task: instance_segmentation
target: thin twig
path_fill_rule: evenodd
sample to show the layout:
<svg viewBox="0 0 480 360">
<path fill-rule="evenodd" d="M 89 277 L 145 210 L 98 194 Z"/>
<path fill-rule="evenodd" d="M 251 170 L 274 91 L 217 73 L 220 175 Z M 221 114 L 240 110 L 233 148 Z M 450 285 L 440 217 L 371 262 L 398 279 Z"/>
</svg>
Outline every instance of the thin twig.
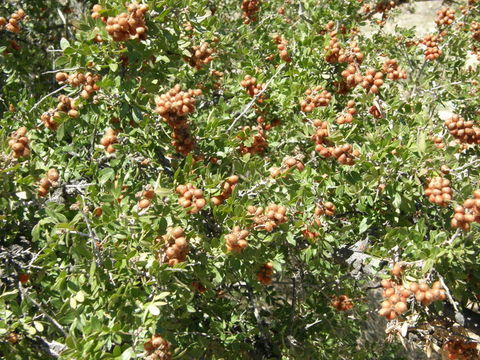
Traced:
<svg viewBox="0 0 480 360">
<path fill-rule="evenodd" d="M 24 298 L 29 300 L 33 305 L 37 307 L 40 312 L 60 331 L 64 337 L 68 337 L 68 334 L 64 328 L 51 316 L 46 312 L 42 305 L 32 298 L 31 298 L 26 289 L 22 286 L 21 282 L 19 282 L 18 285 L 20 291 Z"/>
<path fill-rule="evenodd" d="M 267 82 L 264 86 L 262 90 L 254 96 L 252 100 L 248 103 L 241 113 L 234 119 L 232 123 L 227 130 L 227 131 L 231 131 L 236 124 L 236 122 L 242 118 L 254 104 L 256 102 L 257 98 L 261 96 L 266 90 L 273 80 L 280 72 L 280 71 L 285 67 L 286 63 L 282 63 L 278 68 L 276 72 Z"/>
<path fill-rule="evenodd" d="M 51 96 L 59 92 L 64 89 L 69 85 L 67 84 L 64 85 L 58 89 L 48 94 L 43 97 L 35 104 L 33 106 L 30 110 L 30 112 L 31 112 L 46 99 Z"/>
<path fill-rule="evenodd" d="M 438 277 L 443 289 L 444 289 L 447 297 L 449 301 L 452 305 L 454 308 L 456 313 L 460 312 L 459 311 L 455 301 L 454 300 L 452 296 L 448 287 L 446 285 L 443 276 L 442 276 L 437 272 Z"/>
</svg>

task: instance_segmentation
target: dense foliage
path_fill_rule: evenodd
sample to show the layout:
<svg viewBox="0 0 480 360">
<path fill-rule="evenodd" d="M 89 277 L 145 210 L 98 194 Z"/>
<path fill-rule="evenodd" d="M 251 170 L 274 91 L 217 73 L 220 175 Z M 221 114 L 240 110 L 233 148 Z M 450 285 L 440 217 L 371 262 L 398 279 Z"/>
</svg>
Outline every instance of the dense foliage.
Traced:
<svg viewBox="0 0 480 360">
<path fill-rule="evenodd" d="M 475 0 L 438 12 L 435 32 L 418 38 L 413 29 L 396 28 L 394 32 L 384 31 L 384 25 L 397 11 L 398 2 L 263 0 L 226 1 L 150 0 L 141 3 L 7 0 L 0 8 L 0 280 L 0 355 L 8 359 L 170 359 L 399 359 L 404 357 L 401 342 L 454 359 L 478 359 L 480 283 L 480 181 L 479 69 L 475 65 L 480 49 L 480 5 Z M 364 336 L 373 317 L 377 337 Z"/>
</svg>

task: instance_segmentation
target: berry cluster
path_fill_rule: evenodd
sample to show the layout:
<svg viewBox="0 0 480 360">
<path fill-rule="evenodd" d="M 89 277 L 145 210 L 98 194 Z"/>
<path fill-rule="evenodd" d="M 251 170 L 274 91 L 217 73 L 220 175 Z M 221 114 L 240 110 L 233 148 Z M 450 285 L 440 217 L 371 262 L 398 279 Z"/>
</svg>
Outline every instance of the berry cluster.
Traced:
<svg viewBox="0 0 480 360">
<path fill-rule="evenodd" d="M 41 178 L 39 182 L 39 187 L 37 191 L 38 196 L 41 197 L 45 197 L 48 193 L 49 190 L 52 185 L 56 185 L 59 179 L 59 175 L 57 170 L 53 168 L 49 169 L 45 177 Z"/>
<path fill-rule="evenodd" d="M 321 156 L 326 157 L 335 157 L 340 164 L 347 165 L 353 165 L 356 161 L 354 159 L 360 155 L 359 151 L 353 148 L 351 144 L 347 144 L 337 147 L 324 147 L 323 145 L 317 144 L 315 150 L 319 152 Z"/>
<path fill-rule="evenodd" d="M 239 226 L 234 226 L 231 233 L 225 235 L 225 239 L 228 252 L 232 252 L 239 253 L 245 249 L 248 245 L 248 241 L 246 239 L 250 233 L 248 230 L 241 230 Z"/>
<path fill-rule="evenodd" d="M 277 34 L 276 33 L 273 37 L 274 40 L 277 45 L 277 48 L 279 52 L 279 57 L 284 61 L 287 63 L 291 62 L 291 58 L 287 51 L 287 49 L 288 41 L 284 39 L 281 35 Z"/>
<path fill-rule="evenodd" d="M 263 84 L 258 84 L 256 78 L 249 75 L 246 75 L 242 81 L 241 82 L 241 86 L 245 88 L 249 96 L 254 97 L 258 95 L 262 90 L 263 88 Z M 257 97 L 256 101 L 260 103 L 262 103 L 264 99 L 263 93 L 262 95 Z"/>
<path fill-rule="evenodd" d="M 151 204 L 151 200 L 155 198 L 156 195 L 154 190 L 151 186 L 147 186 L 147 188 L 139 194 L 140 199 L 137 204 L 138 209 L 144 209 L 148 208 Z"/>
<path fill-rule="evenodd" d="M 232 193 L 238 182 L 239 178 L 237 175 L 233 175 L 229 177 L 228 177 L 222 186 L 222 191 L 220 195 L 212 197 L 211 202 L 215 205 L 219 205 L 223 203 Z"/>
<path fill-rule="evenodd" d="M 131 3 L 127 7 L 128 13 L 122 13 L 114 17 L 108 17 L 106 29 L 108 33 L 113 39 L 115 41 L 125 41 L 131 39 L 138 39 L 145 40 L 147 33 L 144 16 L 148 9 L 148 5 L 144 4 Z"/>
<path fill-rule="evenodd" d="M 195 214 L 199 212 L 206 204 L 206 200 L 204 199 L 204 195 L 202 190 L 197 188 L 193 185 L 189 183 L 185 185 L 177 185 L 176 191 L 179 195 L 179 199 L 178 201 L 179 205 L 185 208 L 192 208 L 187 212 L 190 214 Z"/>
<path fill-rule="evenodd" d="M 192 287 L 197 291 L 202 294 L 206 292 L 207 288 L 201 283 L 197 281 L 193 281 L 191 284 Z"/>
<path fill-rule="evenodd" d="M 340 125 L 343 124 L 350 123 L 353 121 L 353 117 L 356 113 L 355 102 L 354 100 L 350 100 L 347 102 L 347 106 L 345 110 L 346 113 L 344 115 L 340 115 L 336 120 L 336 123 Z"/>
<path fill-rule="evenodd" d="M 105 17 L 101 17 L 100 12 L 101 10 L 102 12 L 103 8 L 101 5 L 97 4 L 96 4 L 92 7 L 92 11 L 91 18 L 96 19 L 101 18 L 102 21 L 106 22 L 106 18 Z"/>
<path fill-rule="evenodd" d="M 324 149 L 323 144 L 327 143 L 326 142 L 326 139 L 329 135 L 328 126 L 328 122 L 317 119 L 312 122 L 316 129 L 315 133 L 312 137 L 312 140 L 316 143 L 316 147 L 315 150 L 320 152 L 323 147 Z"/>
<path fill-rule="evenodd" d="M 27 136 L 27 127 L 20 127 L 18 130 L 12 133 L 8 142 L 9 147 L 13 150 L 14 154 L 13 155 L 15 158 L 26 157 L 30 156 L 29 140 Z"/>
<path fill-rule="evenodd" d="M 451 221 L 451 226 L 455 228 L 460 228 L 464 230 L 469 230 L 471 222 L 475 222 L 480 223 L 480 190 L 475 190 L 473 193 L 473 198 L 470 198 L 464 201 L 463 206 L 459 205 L 455 207 L 454 212 L 454 216 Z"/>
<path fill-rule="evenodd" d="M 328 106 L 329 102 L 331 101 L 332 97 L 331 93 L 325 90 L 320 86 L 318 86 L 312 90 L 313 89 L 307 89 L 305 92 L 306 98 L 300 101 L 300 105 L 301 111 L 305 112 L 309 112 L 313 111 L 317 107 Z"/>
<path fill-rule="evenodd" d="M 405 70 L 399 67 L 398 61 L 394 59 L 388 59 L 383 63 L 382 70 L 385 74 L 386 73 L 388 79 L 393 80 L 405 79 L 407 78 L 407 74 Z"/>
<path fill-rule="evenodd" d="M 287 209 L 283 206 L 274 204 L 270 204 L 265 210 L 261 207 L 249 206 L 247 209 L 248 214 L 253 217 L 253 220 L 255 224 L 269 232 L 273 230 L 277 226 L 289 220 L 286 214 Z"/>
<path fill-rule="evenodd" d="M 210 48 L 208 42 L 204 42 L 199 46 L 193 46 L 190 50 L 191 56 L 185 56 L 184 59 L 190 66 L 198 70 L 202 68 L 204 64 L 205 65 L 211 62 L 213 59 L 212 55 L 215 51 L 214 49 Z"/>
<path fill-rule="evenodd" d="M 361 86 L 367 90 L 367 92 L 375 94 L 378 93 L 379 89 L 383 84 L 383 73 L 372 68 L 368 69 L 367 69 L 366 73 L 362 80 Z"/>
<path fill-rule="evenodd" d="M 467 341 L 463 339 L 459 338 L 460 339 L 451 339 L 447 341 L 443 344 L 442 348 L 447 354 L 448 359 L 455 360 L 474 360 L 480 358 L 480 354 L 477 348 L 477 343 L 472 341 Z"/>
<path fill-rule="evenodd" d="M 299 160 L 294 157 L 292 157 L 288 156 L 284 158 L 283 163 L 281 168 L 276 167 L 272 167 L 270 170 L 270 177 L 275 178 L 285 173 L 291 168 L 296 168 L 300 171 L 303 171 L 305 167 L 303 163 Z"/>
<path fill-rule="evenodd" d="M 41 115 L 41 120 L 48 129 L 55 130 L 57 129 L 59 125 L 57 121 L 62 117 L 62 114 L 67 114 L 69 117 L 76 118 L 80 115 L 78 109 L 78 107 L 74 100 L 65 95 L 60 95 L 58 98 L 58 103 L 56 109 L 51 109 Z"/>
<path fill-rule="evenodd" d="M 439 43 L 443 40 L 442 36 L 438 35 L 427 35 L 422 39 L 421 43 L 426 46 L 426 48 L 424 52 L 425 57 L 427 61 L 431 61 L 436 59 L 441 56 L 442 52 L 442 51 L 439 47 Z"/>
<path fill-rule="evenodd" d="M 322 225 L 320 217 L 324 212 L 323 213 L 323 208 L 317 206 L 314 211 L 313 219 L 310 224 L 310 226 L 316 227 L 320 227 Z M 307 226 L 302 232 L 303 236 L 307 239 L 315 239 L 318 235 L 318 233 L 314 231 L 310 228 Z"/>
<path fill-rule="evenodd" d="M 456 114 L 445 121 L 445 126 L 446 125 L 451 135 L 457 139 L 459 143 L 470 144 L 480 144 L 480 128 L 476 126 L 473 121 L 465 121 L 465 119 Z"/>
<path fill-rule="evenodd" d="M 147 353 L 146 360 L 172 360 L 172 354 L 170 350 L 171 344 L 165 339 L 161 336 L 157 334 L 154 334 L 151 339 L 144 344 L 144 348 Z"/>
<path fill-rule="evenodd" d="M 194 144 L 194 139 L 192 138 L 186 116 L 195 110 L 195 97 L 201 95 L 202 91 L 199 89 L 184 91 L 181 90 L 181 86 L 177 84 L 170 90 L 156 99 L 156 111 L 168 124 L 172 129 L 172 144 L 180 154 L 187 155 L 193 150 Z"/>
<path fill-rule="evenodd" d="M 470 29 L 472 33 L 472 38 L 477 41 L 480 41 L 480 22 L 472 21 Z"/>
<path fill-rule="evenodd" d="M 379 311 L 379 315 L 387 318 L 387 320 L 393 320 L 407 311 L 407 300 L 411 295 L 411 291 L 403 286 L 395 282 L 390 279 L 385 279 L 380 283 L 384 289 L 383 296 L 386 300 L 382 302 L 381 307 Z"/>
<path fill-rule="evenodd" d="M 324 49 L 326 53 L 325 56 L 326 61 L 330 63 L 347 63 L 352 64 L 354 63 L 359 64 L 363 61 L 364 55 L 362 54 L 357 42 L 356 41 L 352 41 L 347 49 L 342 49 L 340 42 L 337 37 L 337 31 L 333 31 L 329 33 L 330 37 L 330 40 L 328 44 Z"/>
<path fill-rule="evenodd" d="M 314 213 L 317 216 L 325 215 L 328 216 L 334 216 L 336 211 L 336 206 L 331 202 L 326 202 L 324 203 L 318 203 L 316 207 Z"/>
<path fill-rule="evenodd" d="M 263 127 L 259 126 L 253 128 L 246 126 L 242 128 L 242 133 L 238 137 L 241 141 L 245 141 L 247 139 L 246 135 L 251 133 L 251 136 L 249 140 L 249 145 L 243 144 L 245 143 L 240 144 L 239 150 L 241 154 L 251 153 L 252 155 L 264 152 L 268 146 L 266 134 Z"/>
<path fill-rule="evenodd" d="M 259 10 L 260 4 L 260 0 L 243 0 L 241 6 L 242 12 L 243 10 L 242 16 L 244 20 L 244 24 L 249 24 L 249 23 L 257 21 L 257 17 L 256 14 Z"/>
<path fill-rule="evenodd" d="M 378 107 L 374 104 L 369 108 L 369 112 L 374 118 L 379 119 L 383 117 L 382 113 Z"/>
<path fill-rule="evenodd" d="M 443 142 L 443 138 L 439 136 L 434 136 L 432 140 L 433 140 L 434 144 L 437 148 L 443 148 L 445 147 L 445 143 Z"/>
<path fill-rule="evenodd" d="M 437 16 L 435 20 L 435 22 L 439 28 L 440 27 L 451 25 L 454 22 L 455 18 L 455 10 L 445 7 L 436 12 Z"/>
<path fill-rule="evenodd" d="M 339 296 L 334 296 L 331 302 L 331 306 L 338 310 L 339 311 L 347 311 L 353 308 L 353 303 L 351 299 L 346 295 L 341 295 Z"/>
<path fill-rule="evenodd" d="M 272 280 L 273 270 L 273 265 L 271 262 L 267 262 L 269 263 L 264 264 L 258 272 L 256 276 L 257 280 L 263 285 L 267 285 L 271 284 Z"/>
<path fill-rule="evenodd" d="M 409 286 L 410 291 L 414 294 L 416 300 L 425 306 L 429 306 L 433 301 L 444 301 L 446 298 L 446 292 L 442 287 L 439 281 L 433 282 L 431 289 L 426 282 L 422 281 L 418 283 L 411 283 Z"/>
<path fill-rule="evenodd" d="M 110 128 L 105 131 L 105 135 L 101 138 L 100 143 L 105 149 L 110 154 L 115 152 L 116 150 L 113 146 L 113 144 L 117 143 L 118 140 L 116 135 L 116 131 Z"/>
<path fill-rule="evenodd" d="M 19 9 L 14 12 L 13 12 L 8 20 L 8 22 L 4 17 L 0 17 L 0 29 L 1 31 L 4 27 L 7 31 L 14 33 L 20 33 L 21 29 L 20 27 L 20 23 L 24 18 L 26 14 L 25 13 L 23 9 Z"/>
<path fill-rule="evenodd" d="M 341 76 L 345 79 L 345 81 L 340 83 L 339 90 L 337 90 L 341 93 L 345 93 L 349 90 L 354 88 L 358 85 L 362 83 L 363 79 L 363 77 L 359 71 L 358 66 L 350 64 L 351 65 L 348 65 L 346 69 L 341 72 Z"/>
<path fill-rule="evenodd" d="M 181 227 L 167 227 L 167 234 L 164 235 L 157 238 L 158 242 L 164 242 L 164 257 L 163 261 L 168 263 L 169 266 L 173 266 L 185 261 L 188 253 L 188 242 L 185 236 L 184 231 Z"/>
<path fill-rule="evenodd" d="M 425 191 L 425 195 L 429 197 L 429 201 L 436 204 L 440 206 L 447 206 L 450 201 L 451 201 L 453 192 L 452 188 L 450 186 L 450 181 L 442 177 L 433 177 L 429 182 Z"/>
<path fill-rule="evenodd" d="M 92 74 L 90 71 L 85 74 L 79 72 L 70 74 L 70 75 L 64 72 L 58 72 L 55 76 L 56 81 L 59 83 L 66 83 L 74 87 L 78 87 L 82 86 L 81 96 L 83 99 L 87 99 L 94 93 L 100 89 L 96 83 L 102 78 L 99 74 Z"/>
</svg>

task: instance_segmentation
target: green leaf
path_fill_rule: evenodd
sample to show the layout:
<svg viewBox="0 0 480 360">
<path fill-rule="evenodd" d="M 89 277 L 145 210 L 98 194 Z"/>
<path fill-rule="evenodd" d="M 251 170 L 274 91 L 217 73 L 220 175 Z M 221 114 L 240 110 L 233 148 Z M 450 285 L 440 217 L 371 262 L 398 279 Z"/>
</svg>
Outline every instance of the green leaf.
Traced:
<svg viewBox="0 0 480 360">
<path fill-rule="evenodd" d="M 70 44 L 67 39 L 63 38 L 60 41 L 60 47 L 63 51 L 64 50 L 69 47 L 70 47 Z"/>
</svg>

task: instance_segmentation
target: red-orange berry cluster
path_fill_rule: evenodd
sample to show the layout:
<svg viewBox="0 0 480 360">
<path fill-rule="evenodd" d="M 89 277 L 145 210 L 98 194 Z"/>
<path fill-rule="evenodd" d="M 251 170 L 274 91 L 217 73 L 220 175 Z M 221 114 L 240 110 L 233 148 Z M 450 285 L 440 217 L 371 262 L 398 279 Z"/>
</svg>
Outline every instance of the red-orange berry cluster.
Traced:
<svg viewBox="0 0 480 360">
<path fill-rule="evenodd" d="M 30 156 L 29 140 L 27 136 L 27 127 L 21 127 L 11 134 L 8 143 L 9 147 L 13 150 L 13 155 L 15 158 L 26 157 Z"/>
<path fill-rule="evenodd" d="M 254 127 L 244 126 L 242 132 L 238 137 L 242 142 L 246 140 L 248 135 L 250 135 L 250 145 L 243 144 L 245 143 L 240 144 L 239 150 L 241 154 L 251 153 L 252 155 L 262 153 L 267 149 L 268 145 L 266 134 L 264 128 L 260 126 Z"/>
<path fill-rule="evenodd" d="M 212 197 L 211 202 L 215 205 L 219 205 L 223 203 L 226 199 L 230 197 L 239 180 L 239 178 L 237 175 L 233 175 L 228 177 L 225 181 L 222 186 L 222 191 L 220 195 Z"/>
<path fill-rule="evenodd" d="M 380 110 L 376 105 L 372 105 L 369 109 L 369 113 L 375 118 L 378 119 L 383 117 L 383 116 Z"/>
<path fill-rule="evenodd" d="M 241 253 L 248 245 L 248 241 L 246 240 L 250 233 L 248 230 L 241 230 L 239 226 L 234 226 L 231 233 L 225 235 L 225 239 L 228 253 L 229 252 Z"/>
<path fill-rule="evenodd" d="M 187 212 L 190 214 L 195 214 L 199 212 L 206 205 L 206 201 L 202 190 L 197 188 L 193 185 L 189 183 L 185 185 L 178 185 L 176 189 L 177 194 L 179 194 L 179 199 L 178 201 L 179 205 L 185 208 L 192 208 Z"/>
<path fill-rule="evenodd" d="M 435 22 L 439 28 L 440 27 L 451 25 L 454 22 L 455 18 L 455 10 L 451 9 L 452 8 L 443 7 L 436 12 L 437 18 L 436 16 Z"/>
<path fill-rule="evenodd" d="M 363 77 L 359 71 L 358 66 L 350 64 L 351 65 L 348 65 L 346 69 L 341 72 L 341 76 L 345 79 L 345 81 L 340 83 L 339 86 L 339 91 L 340 93 L 344 93 L 362 83 L 363 79 Z"/>
<path fill-rule="evenodd" d="M 37 191 L 38 196 L 41 197 L 45 197 L 48 193 L 49 189 L 53 186 L 57 185 L 57 183 L 59 179 L 59 175 L 57 170 L 53 168 L 51 168 L 44 177 L 40 179 L 39 183 L 39 187 Z"/>
<path fill-rule="evenodd" d="M 416 301 L 420 303 L 425 306 L 429 306 L 432 302 L 437 301 L 444 301 L 446 298 L 446 291 L 442 288 L 441 283 L 437 281 L 433 283 L 431 288 L 425 281 L 421 281 L 418 283 L 410 283 L 408 288 L 412 292 L 415 297 Z"/>
<path fill-rule="evenodd" d="M 214 60 L 212 54 L 216 51 L 210 47 L 208 42 L 204 42 L 199 46 L 193 46 L 190 50 L 191 56 L 185 56 L 184 59 L 190 66 L 198 70 L 202 68 L 205 65 Z"/>
<path fill-rule="evenodd" d="M 62 114 L 67 114 L 69 117 L 76 118 L 80 115 L 78 110 L 78 106 L 75 101 L 75 100 L 65 95 L 60 95 L 58 98 L 58 103 L 56 109 L 51 109 L 41 115 L 41 119 L 46 127 L 52 130 L 56 130 L 58 127 L 58 121 L 62 116 Z"/>
<path fill-rule="evenodd" d="M 433 177 L 429 182 L 425 191 L 425 195 L 429 197 L 429 201 L 436 204 L 440 206 L 447 206 L 452 198 L 453 191 L 450 185 L 450 181 L 442 177 Z"/>
<path fill-rule="evenodd" d="M 115 41 L 125 41 L 131 39 L 145 40 L 147 35 L 148 28 L 145 24 L 145 20 L 144 16 L 148 9 L 148 5 L 144 4 L 131 3 L 127 7 L 128 13 L 126 12 L 120 14 L 114 17 L 107 17 L 107 23 L 106 30 L 113 39 Z"/>
<path fill-rule="evenodd" d="M 331 101 L 332 97 L 331 93 L 325 90 L 320 86 L 315 87 L 317 88 L 311 89 L 307 89 L 305 92 L 306 98 L 300 101 L 300 105 L 301 111 L 305 112 L 309 112 L 313 111 L 317 107 L 328 106 L 329 102 Z"/>
<path fill-rule="evenodd" d="M 256 78 L 249 75 L 246 75 L 242 81 L 241 82 L 241 86 L 245 88 L 250 97 L 254 97 L 258 95 L 263 89 L 264 84 L 261 84 L 257 83 L 257 79 Z M 257 102 L 262 103 L 264 99 L 264 95 L 263 94 L 259 96 L 258 96 L 256 100 Z"/>
<path fill-rule="evenodd" d="M 375 94 L 378 93 L 379 89 L 383 84 L 383 73 L 372 68 L 371 68 L 367 70 L 365 75 L 362 80 L 361 86 L 367 90 L 367 92 Z"/>
<path fill-rule="evenodd" d="M 272 37 L 277 45 L 277 48 L 279 52 L 279 57 L 288 64 L 292 60 L 287 50 L 288 41 L 283 38 L 280 34 L 276 34 Z"/>
<path fill-rule="evenodd" d="M 317 119 L 313 121 L 313 125 L 316 127 L 315 133 L 312 137 L 312 140 L 315 142 L 316 146 L 315 151 L 319 151 L 323 148 L 323 144 L 326 144 L 326 138 L 329 136 L 328 123 L 327 121 L 323 121 L 321 120 Z"/>
<path fill-rule="evenodd" d="M 299 160 L 294 157 L 286 156 L 283 161 L 282 167 L 278 168 L 279 167 L 272 167 L 270 170 L 270 175 L 273 179 L 285 173 L 291 168 L 296 168 L 300 171 L 303 171 L 305 167 L 303 163 Z"/>
<path fill-rule="evenodd" d="M 334 296 L 330 304 L 334 308 L 339 311 L 347 311 L 353 308 L 353 303 L 351 299 L 346 295 L 342 295 L 338 296 Z"/>
<path fill-rule="evenodd" d="M 448 359 L 455 360 L 475 360 L 480 358 L 480 354 L 477 348 L 477 343 L 473 341 L 467 341 L 464 339 L 459 338 L 457 339 L 449 339 L 443 344 L 442 348 L 447 354 Z"/>
<path fill-rule="evenodd" d="M 116 134 L 116 131 L 110 128 L 105 131 L 105 135 L 101 138 L 100 143 L 105 149 L 108 153 L 113 153 L 117 150 L 113 147 L 113 144 L 116 144 L 118 141 Z"/>
<path fill-rule="evenodd" d="M 307 239 L 312 239 L 310 240 L 316 239 L 319 234 L 315 231 L 315 229 L 311 227 L 320 227 L 322 224 L 320 217 L 321 215 L 325 214 L 325 208 L 323 204 L 320 204 L 316 206 L 314 210 L 314 214 L 312 220 L 309 225 L 307 225 L 305 229 L 302 232 L 303 236 Z M 329 207 L 328 210 L 331 211 L 335 212 L 335 207 L 332 203 L 328 203 Z"/>
<path fill-rule="evenodd" d="M 357 42 L 355 41 L 350 42 L 347 49 L 342 48 L 340 42 L 337 37 L 337 32 L 332 30 L 329 34 L 330 40 L 328 44 L 324 49 L 326 53 L 325 56 L 326 61 L 330 63 L 340 63 L 359 64 L 363 61 L 364 55 L 362 54 Z"/>
<path fill-rule="evenodd" d="M 185 236 L 184 231 L 181 227 L 168 227 L 166 234 L 157 238 L 157 242 L 163 242 L 164 246 L 163 250 L 163 254 L 160 254 L 160 259 L 163 255 L 163 261 L 169 264 L 169 266 L 173 266 L 185 261 L 189 250 L 188 247 L 188 242 Z"/>
<path fill-rule="evenodd" d="M 434 136 L 432 140 L 437 148 L 445 148 L 445 143 L 443 142 L 443 138 L 439 136 Z"/>
<path fill-rule="evenodd" d="M 101 10 L 102 12 L 103 8 L 101 5 L 97 4 L 96 4 L 92 7 L 92 11 L 91 18 L 96 19 L 100 18 L 103 22 L 106 22 L 106 18 L 105 17 L 101 17 L 100 12 Z"/>
<path fill-rule="evenodd" d="M 203 92 L 199 89 L 190 89 L 187 91 L 182 91 L 181 86 L 177 84 L 170 90 L 156 99 L 156 112 L 166 121 L 173 131 L 171 135 L 173 139 L 172 144 L 180 154 L 186 156 L 193 150 L 195 143 L 191 135 L 187 119 L 187 115 L 191 113 L 195 110 L 196 96 L 200 96 Z"/>
<path fill-rule="evenodd" d="M 266 285 L 270 285 L 272 282 L 273 269 L 273 265 L 271 262 L 267 262 L 269 263 L 264 264 L 258 272 L 256 276 L 257 279 L 261 284 Z"/>
<path fill-rule="evenodd" d="M 383 296 L 386 300 L 382 302 L 380 311 L 378 311 L 379 315 L 384 317 L 388 320 L 393 320 L 407 311 L 407 300 L 412 295 L 411 291 L 400 284 L 395 282 L 390 279 L 383 279 L 381 284 L 384 289 Z"/>
<path fill-rule="evenodd" d="M 464 201 L 463 206 L 459 205 L 455 207 L 454 212 L 454 216 L 451 221 L 451 226 L 455 228 L 460 228 L 464 230 L 469 230 L 472 222 L 480 223 L 480 190 L 475 190 L 473 193 L 473 198 L 469 198 Z"/>
<path fill-rule="evenodd" d="M 0 30 L 4 29 L 10 32 L 15 33 L 20 33 L 21 29 L 20 27 L 20 23 L 24 18 L 26 14 L 25 13 L 23 9 L 19 9 L 14 12 L 13 12 L 8 20 L 8 22 L 4 17 L 0 17 Z"/>
<path fill-rule="evenodd" d="M 257 21 L 257 15 L 256 15 L 259 10 L 260 6 L 260 0 L 243 0 L 241 5 L 242 15 L 245 24 L 249 24 L 249 23 Z"/>
<path fill-rule="evenodd" d="M 323 145 L 317 144 L 315 150 L 320 153 L 321 156 L 326 157 L 335 157 L 340 164 L 347 165 L 353 165 L 355 162 L 355 158 L 360 155 L 359 151 L 353 148 L 351 144 L 347 144 L 337 147 L 324 147 Z"/>
<path fill-rule="evenodd" d="M 155 198 L 156 195 L 154 190 L 150 185 L 145 188 L 145 190 L 141 192 L 139 198 L 140 198 L 136 206 L 140 209 L 145 209 L 147 208 L 151 205 L 151 201 Z"/>
<path fill-rule="evenodd" d="M 191 284 L 192 287 L 197 291 L 202 294 L 206 292 L 207 288 L 201 283 L 197 281 L 193 281 Z"/>
<path fill-rule="evenodd" d="M 93 94 L 101 88 L 96 84 L 102 77 L 98 74 L 94 74 L 90 72 L 84 74 L 80 72 L 70 74 L 70 75 L 64 72 L 58 72 L 55 76 L 56 81 L 59 83 L 66 83 L 74 87 L 78 87 L 82 86 L 81 96 L 83 99 L 87 99 Z"/>
<path fill-rule="evenodd" d="M 477 41 L 480 41 L 480 22 L 473 21 L 471 24 L 470 29 L 470 30 L 472 33 L 472 38 Z"/>
<path fill-rule="evenodd" d="M 407 74 L 405 70 L 399 67 L 398 61 L 394 59 L 388 59 L 383 63 L 382 70 L 383 72 L 387 74 L 387 78 L 390 80 L 394 80 L 405 79 L 407 78 Z"/>
<path fill-rule="evenodd" d="M 333 203 L 328 201 L 329 202 L 322 203 L 318 203 L 313 213 L 317 216 L 325 215 L 328 216 L 334 216 L 336 211 L 336 207 Z"/>
<path fill-rule="evenodd" d="M 439 48 L 439 44 L 443 39 L 444 38 L 440 35 L 427 35 L 422 39 L 421 43 L 426 46 L 426 48 L 424 52 L 425 58 L 427 61 L 431 61 L 436 59 L 441 56 L 442 52 L 443 51 Z"/>
<path fill-rule="evenodd" d="M 165 339 L 161 336 L 155 333 L 150 340 L 144 343 L 144 348 L 147 353 L 145 357 L 146 360 L 172 360 L 172 354 L 170 350 L 171 344 Z"/>
<path fill-rule="evenodd" d="M 265 210 L 261 207 L 249 206 L 247 209 L 248 214 L 252 217 L 255 224 L 260 228 L 270 232 L 279 225 L 288 221 L 288 217 L 286 215 L 287 210 L 284 206 L 273 204 L 267 206 Z"/>
<path fill-rule="evenodd" d="M 465 121 L 465 119 L 456 114 L 445 121 L 445 126 L 446 125 L 451 135 L 456 138 L 459 143 L 470 144 L 480 144 L 480 128 L 476 126 L 473 121 Z"/>
<path fill-rule="evenodd" d="M 343 124 L 350 123 L 353 121 L 353 117 L 356 113 L 355 102 L 354 100 L 349 100 L 347 104 L 347 106 L 345 110 L 345 114 L 340 115 L 336 120 L 336 123 L 340 125 Z"/>
</svg>

